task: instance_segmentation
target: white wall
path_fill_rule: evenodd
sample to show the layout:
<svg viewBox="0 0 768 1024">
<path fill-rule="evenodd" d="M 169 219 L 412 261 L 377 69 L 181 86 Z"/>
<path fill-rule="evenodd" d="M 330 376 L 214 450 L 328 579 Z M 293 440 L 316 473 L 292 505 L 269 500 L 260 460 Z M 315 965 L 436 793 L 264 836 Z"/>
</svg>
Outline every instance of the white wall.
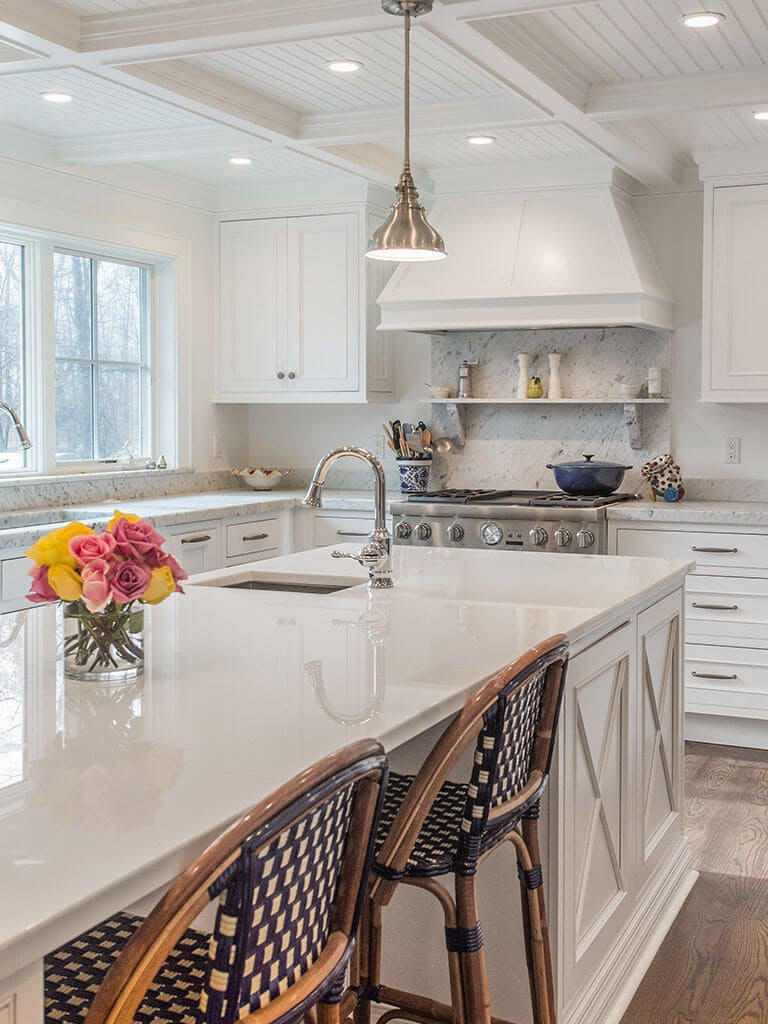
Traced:
<svg viewBox="0 0 768 1024">
<path fill-rule="evenodd" d="M 243 464 L 247 456 L 247 411 L 239 408 L 215 408 L 211 402 L 217 329 L 215 301 L 217 275 L 214 215 L 187 202 L 153 198 L 141 189 L 141 173 L 134 171 L 127 172 L 124 185 L 94 180 L 94 170 L 80 172 L 71 168 L 66 171 L 44 166 L 26 156 L 25 160 L 0 157 L 0 223 L 76 236 L 91 242 L 125 246 L 174 257 L 179 271 L 180 292 L 178 296 L 181 442 L 180 461 L 198 470 Z M 213 434 L 219 432 L 225 439 L 225 460 L 213 461 Z M 107 172 L 114 182 L 115 171 Z"/>
<path fill-rule="evenodd" d="M 699 402 L 701 366 L 703 193 L 694 192 L 637 198 L 634 204 L 643 230 L 676 302 L 676 327 L 672 347 L 672 445 L 684 476 L 700 478 L 764 478 L 766 470 L 765 440 L 768 427 L 768 405 L 703 404 Z M 741 464 L 728 466 L 722 461 L 725 436 L 742 437 Z"/>
</svg>

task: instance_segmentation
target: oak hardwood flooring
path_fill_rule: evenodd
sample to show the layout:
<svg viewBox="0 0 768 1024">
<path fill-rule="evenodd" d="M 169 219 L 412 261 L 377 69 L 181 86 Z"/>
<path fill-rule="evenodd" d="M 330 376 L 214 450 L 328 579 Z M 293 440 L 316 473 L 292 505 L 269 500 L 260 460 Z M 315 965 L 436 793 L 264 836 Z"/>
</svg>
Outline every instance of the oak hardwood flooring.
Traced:
<svg viewBox="0 0 768 1024">
<path fill-rule="evenodd" d="M 621 1024 L 768 1024 L 768 751 L 689 743 L 686 752 L 686 828 L 699 878 L 624 1016 Z"/>
</svg>

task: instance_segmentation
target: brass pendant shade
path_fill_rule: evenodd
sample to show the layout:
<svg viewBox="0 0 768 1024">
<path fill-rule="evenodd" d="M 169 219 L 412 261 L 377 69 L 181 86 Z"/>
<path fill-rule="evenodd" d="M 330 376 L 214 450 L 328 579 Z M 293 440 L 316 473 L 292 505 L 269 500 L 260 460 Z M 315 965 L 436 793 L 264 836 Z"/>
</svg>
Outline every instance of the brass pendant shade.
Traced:
<svg viewBox="0 0 768 1024">
<path fill-rule="evenodd" d="M 428 0 L 381 0 L 385 12 L 405 16 L 405 87 L 404 91 L 405 111 L 404 167 L 396 188 L 397 198 L 385 222 L 375 231 L 370 239 L 366 255 L 370 259 L 407 262 L 443 260 L 447 255 L 442 237 L 428 222 L 423 205 L 419 201 L 419 194 L 412 177 L 410 166 L 410 38 L 411 18 L 431 10 L 433 4 Z"/>
</svg>

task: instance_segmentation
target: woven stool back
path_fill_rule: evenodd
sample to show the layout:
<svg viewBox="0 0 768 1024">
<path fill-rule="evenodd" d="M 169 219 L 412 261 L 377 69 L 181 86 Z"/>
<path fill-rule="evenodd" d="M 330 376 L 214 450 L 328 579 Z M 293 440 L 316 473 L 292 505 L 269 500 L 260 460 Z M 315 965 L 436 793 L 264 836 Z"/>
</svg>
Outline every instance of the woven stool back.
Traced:
<svg viewBox="0 0 768 1024">
<path fill-rule="evenodd" d="M 475 742 L 475 754 L 456 846 L 455 870 L 459 873 L 474 873 L 481 853 L 491 839 L 525 814 L 536 814 L 550 767 L 568 657 L 566 637 L 559 634 L 534 647 L 475 692 L 443 734 L 415 778 L 376 859 L 378 900 L 386 903 L 398 878 L 404 873 L 410 854 L 435 798 L 464 752 Z"/>
<path fill-rule="evenodd" d="M 231 826 L 177 881 L 136 932 L 106 978 L 88 1014 L 85 1024 L 129 1024 L 156 972 L 192 921 L 214 899 L 220 900 L 210 947 L 210 965 L 201 998 L 200 1020 L 210 1024 L 230 1024 L 244 1018 L 256 1024 L 284 1024 L 298 1020 L 317 1002 L 339 1000 L 357 927 L 372 850 L 373 837 L 386 778 L 386 759 L 378 742 L 364 740 L 344 748 L 294 779 Z"/>
</svg>

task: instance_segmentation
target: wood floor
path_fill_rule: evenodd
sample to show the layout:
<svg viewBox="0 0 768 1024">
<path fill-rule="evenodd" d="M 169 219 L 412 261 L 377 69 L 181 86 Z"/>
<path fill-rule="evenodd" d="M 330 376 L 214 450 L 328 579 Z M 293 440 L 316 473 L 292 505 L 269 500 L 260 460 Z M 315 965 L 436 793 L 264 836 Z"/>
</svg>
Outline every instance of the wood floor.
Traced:
<svg viewBox="0 0 768 1024">
<path fill-rule="evenodd" d="M 768 752 L 700 744 L 688 744 L 686 760 L 687 827 L 695 864 L 701 875 L 622 1020 L 622 1024 L 768 1024 Z"/>
</svg>

